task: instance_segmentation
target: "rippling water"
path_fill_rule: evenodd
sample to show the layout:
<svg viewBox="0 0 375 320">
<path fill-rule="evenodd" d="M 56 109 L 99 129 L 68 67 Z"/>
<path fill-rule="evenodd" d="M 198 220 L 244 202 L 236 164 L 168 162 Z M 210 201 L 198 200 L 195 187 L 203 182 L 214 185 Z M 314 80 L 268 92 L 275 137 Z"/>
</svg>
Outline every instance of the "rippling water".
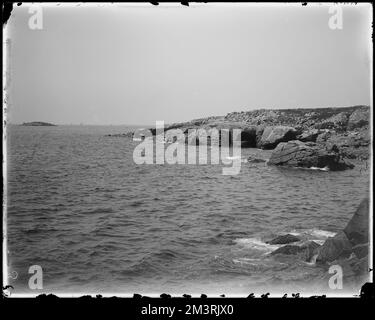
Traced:
<svg viewBox="0 0 375 320">
<path fill-rule="evenodd" d="M 296 169 L 285 169 L 259 164 L 242 163 L 240 175 L 222 176 L 222 165 L 136 165 L 131 157 L 137 143 L 128 138 L 106 137 L 107 133 L 120 133 L 127 130 L 123 126 L 77 126 L 35 127 L 9 126 L 8 131 L 8 186 L 7 195 L 9 271 L 17 271 L 18 278 L 10 281 L 16 292 L 28 292 L 29 265 L 42 265 L 44 292 L 141 293 L 226 293 L 246 295 L 253 292 L 296 290 L 312 292 L 315 287 L 322 288 L 315 279 L 323 277 L 326 271 L 317 266 L 291 259 L 277 259 L 268 255 L 275 247 L 264 243 L 274 236 L 287 232 L 294 232 L 306 238 L 321 241 L 344 227 L 361 201 L 369 193 L 369 171 L 364 170 L 360 162 L 355 169 L 342 172 L 330 172 Z M 252 155 L 267 159 L 271 152 L 254 149 L 242 149 L 242 159 Z"/>
</svg>

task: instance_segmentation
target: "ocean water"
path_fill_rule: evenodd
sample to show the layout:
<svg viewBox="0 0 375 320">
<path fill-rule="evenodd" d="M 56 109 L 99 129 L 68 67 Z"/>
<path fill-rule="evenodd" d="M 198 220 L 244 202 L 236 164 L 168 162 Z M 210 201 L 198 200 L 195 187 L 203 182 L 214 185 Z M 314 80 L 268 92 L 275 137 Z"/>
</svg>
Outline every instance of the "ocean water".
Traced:
<svg viewBox="0 0 375 320">
<path fill-rule="evenodd" d="M 37 292 L 60 293 L 121 293 L 160 294 L 164 292 L 172 294 L 221 294 L 246 296 L 250 293 L 279 292 L 321 292 L 326 286 L 326 268 L 287 257 L 282 259 L 268 255 L 278 246 L 267 245 L 266 241 L 286 232 L 300 235 L 303 239 L 312 239 L 322 243 L 345 226 L 361 201 L 369 192 L 369 170 L 361 163 L 356 163 L 355 169 L 341 172 L 281 168 L 268 166 L 264 163 L 245 163 L 249 154 L 266 160 L 272 152 L 255 149 L 242 149 L 242 164 L 240 174 L 232 176 L 222 175 L 223 164 L 192 165 L 188 164 L 138 165 L 133 162 L 133 150 L 138 143 L 124 137 L 109 137 L 104 135 L 128 131 L 124 126 L 73 126 L 39 127 L 9 126 L 7 138 L 7 220 L 9 281 L 14 287 L 13 293 L 35 293 L 28 288 L 29 266 L 40 265 L 43 270 L 43 289 Z"/>
</svg>

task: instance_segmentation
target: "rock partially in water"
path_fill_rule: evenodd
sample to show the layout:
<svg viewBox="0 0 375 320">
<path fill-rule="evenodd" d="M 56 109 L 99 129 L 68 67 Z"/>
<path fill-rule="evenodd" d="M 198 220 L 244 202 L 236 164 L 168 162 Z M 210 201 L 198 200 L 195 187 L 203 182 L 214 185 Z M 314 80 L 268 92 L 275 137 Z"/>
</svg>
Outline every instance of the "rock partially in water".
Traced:
<svg viewBox="0 0 375 320">
<path fill-rule="evenodd" d="M 326 168 L 333 171 L 343 170 L 352 168 L 355 166 L 343 160 L 339 153 L 334 150 L 328 150 L 323 146 L 310 142 L 306 143 L 296 140 L 285 143 L 280 143 L 272 153 L 268 164 L 271 165 L 292 167 L 315 168 Z"/>
<path fill-rule="evenodd" d="M 356 257 L 360 259 L 366 256 L 368 256 L 369 248 L 369 243 L 365 243 L 363 244 L 359 244 L 352 247 L 352 250 L 356 256 Z"/>
<path fill-rule="evenodd" d="M 352 252 L 352 246 L 349 240 L 346 236 L 344 232 L 341 231 L 333 237 L 328 238 L 324 243 L 318 250 L 318 255 L 316 261 L 319 262 L 330 262 L 340 258 L 346 258 L 350 256 Z"/>
<path fill-rule="evenodd" d="M 265 128 L 260 139 L 258 147 L 264 149 L 272 149 L 276 147 L 280 142 L 285 142 L 296 139 L 297 132 L 293 127 L 283 126 L 278 126 L 272 127 L 268 126 L 270 127 L 265 127 Z"/>
<path fill-rule="evenodd" d="M 313 241 L 308 241 L 300 245 L 292 245 L 288 244 L 281 247 L 272 252 L 271 255 L 280 255 L 278 254 L 287 255 L 296 255 L 300 259 L 303 261 L 307 261 L 307 262 L 311 261 L 312 257 L 317 253 L 317 249 L 321 246 L 320 245 Z"/>
<path fill-rule="evenodd" d="M 368 159 L 370 152 L 369 146 L 370 148 L 371 139 L 369 130 L 365 129 L 360 129 L 357 131 L 350 131 L 342 133 L 338 133 L 335 131 L 330 130 L 323 133 L 319 134 L 316 140 L 317 143 L 325 146 L 328 148 L 331 146 L 336 146 L 340 150 L 340 154 L 344 157 L 352 159 L 361 159 L 363 160 Z"/>
<path fill-rule="evenodd" d="M 305 261 L 310 262 L 312 259 L 317 253 L 317 251 L 320 246 L 319 244 L 314 241 L 308 241 L 301 245 L 301 250 L 299 253 L 300 258 Z"/>
<path fill-rule="evenodd" d="M 287 255 L 295 255 L 301 251 L 301 247 L 297 245 L 288 245 L 290 244 L 283 246 L 277 249 L 270 254 L 273 255 L 282 254 Z"/>
<path fill-rule="evenodd" d="M 369 199 L 363 199 L 355 213 L 343 231 L 349 240 L 353 247 L 357 245 L 367 243 L 369 239 L 368 235 L 369 233 Z"/>
<path fill-rule="evenodd" d="M 340 259 L 344 264 L 346 258 L 354 256 L 358 259 L 364 259 L 368 256 L 368 252 L 369 214 L 369 198 L 364 198 L 353 216 L 345 228 L 334 237 L 328 238 L 318 251 L 317 262 L 325 263 Z"/>
<path fill-rule="evenodd" d="M 283 235 L 279 236 L 268 242 L 267 243 L 272 245 L 279 244 L 286 244 L 300 241 L 301 239 L 296 236 L 289 234 L 285 234 L 287 235 Z"/>
<path fill-rule="evenodd" d="M 133 133 L 131 132 L 127 132 L 125 133 L 109 134 L 108 134 L 105 136 L 112 137 L 124 137 L 131 138 L 133 137 Z"/>
</svg>

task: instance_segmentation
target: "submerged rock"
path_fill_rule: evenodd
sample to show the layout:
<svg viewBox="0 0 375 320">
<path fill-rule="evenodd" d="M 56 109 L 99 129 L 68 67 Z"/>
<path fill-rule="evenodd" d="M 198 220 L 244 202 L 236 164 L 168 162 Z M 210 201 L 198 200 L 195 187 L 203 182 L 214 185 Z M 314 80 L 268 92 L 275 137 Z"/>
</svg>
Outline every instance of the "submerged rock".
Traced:
<svg viewBox="0 0 375 320">
<path fill-rule="evenodd" d="M 338 152 L 334 150 L 328 150 L 322 146 L 311 142 L 306 143 L 296 140 L 285 143 L 280 143 L 273 152 L 268 163 L 270 165 L 311 168 L 326 168 L 333 171 L 343 170 L 355 167 L 346 161 L 344 161 Z"/>
<path fill-rule="evenodd" d="M 266 243 L 274 245 L 277 244 L 284 244 L 296 242 L 300 241 L 301 239 L 296 236 L 289 234 L 285 234 L 287 235 L 283 235 L 279 236 L 268 242 Z"/>
<path fill-rule="evenodd" d="M 285 142 L 296 139 L 297 132 L 293 127 L 283 126 L 276 126 L 274 127 L 265 127 L 265 128 L 260 139 L 258 147 L 264 149 L 272 149 L 276 147 L 280 142 Z"/>
</svg>

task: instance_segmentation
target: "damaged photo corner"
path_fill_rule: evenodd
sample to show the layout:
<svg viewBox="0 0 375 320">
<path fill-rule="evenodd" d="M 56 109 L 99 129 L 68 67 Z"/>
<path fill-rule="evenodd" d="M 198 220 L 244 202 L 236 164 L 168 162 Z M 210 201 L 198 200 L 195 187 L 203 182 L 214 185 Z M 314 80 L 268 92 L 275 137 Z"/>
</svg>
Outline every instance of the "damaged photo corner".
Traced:
<svg viewBox="0 0 375 320">
<path fill-rule="evenodd" d="M 373 282 L 372 157 L 373 78 L 372 4 L 308 3 L 73 3 L 24 3 L 5 3 L 3 12 L 3 296 L 11 298 L 51 294 L 61 297 L 79 297 L 85 295 L 108 297 L 159 296 L 164 293 L 174 296 L 253 297 L 360 297 Z"/>
</svg>

